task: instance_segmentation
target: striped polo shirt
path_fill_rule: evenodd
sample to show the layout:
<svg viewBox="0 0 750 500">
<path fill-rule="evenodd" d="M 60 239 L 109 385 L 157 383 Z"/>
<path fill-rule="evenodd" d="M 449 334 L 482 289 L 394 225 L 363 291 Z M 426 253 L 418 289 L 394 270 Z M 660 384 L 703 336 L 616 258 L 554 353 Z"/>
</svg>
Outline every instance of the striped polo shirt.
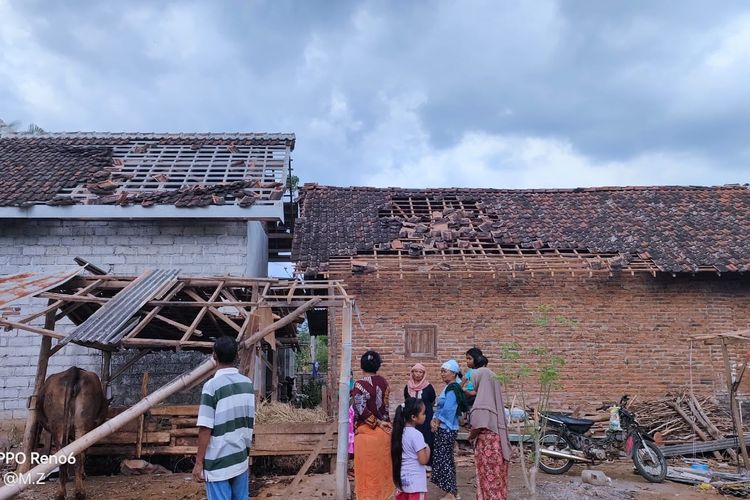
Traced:
<svg viewBox="0 0 750 500">
<path fill-rule="evenodd" d="M 237 476 L 248 470 L 248 454 L 251 444 L 255 413 L 255 400 L 252 381 L 239 373 L 236 368 L 225 368 L 217 370 L 213 378 L 203 386 L 197 422 L 197 426 L 211 428 L 212 430 L 204 461 L 204 476 L 207 481 L 223 481 Z"/>
</svg>

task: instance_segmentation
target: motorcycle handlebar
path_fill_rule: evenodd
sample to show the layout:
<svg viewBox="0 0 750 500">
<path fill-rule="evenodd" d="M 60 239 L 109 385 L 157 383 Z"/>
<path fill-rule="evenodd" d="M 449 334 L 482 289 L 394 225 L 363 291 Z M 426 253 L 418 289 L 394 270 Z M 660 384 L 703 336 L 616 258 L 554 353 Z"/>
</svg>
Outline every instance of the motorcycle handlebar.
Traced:
<svg viewBox="0 0 750 500">
<path fill-rule="evenodd" d="M 623 395 L 618 405 L 621 408 L 626 407 L 628 402 L 630 398 L 630 396 L 628 395 Z M 599 411 L 605 411 L 612 407 L 614 403 L 603 403 L 603 404 L 595 410 Z"/>
</svg>

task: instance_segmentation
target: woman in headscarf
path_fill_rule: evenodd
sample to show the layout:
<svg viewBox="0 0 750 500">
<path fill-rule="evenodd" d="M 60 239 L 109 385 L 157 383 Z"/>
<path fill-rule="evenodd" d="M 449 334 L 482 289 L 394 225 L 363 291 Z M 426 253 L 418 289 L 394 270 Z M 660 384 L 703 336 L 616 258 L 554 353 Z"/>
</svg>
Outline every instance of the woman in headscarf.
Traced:
<svg viewBox="0 0 750 500">
<path fill-rule="evenodd" d="M 484 367 L 473 370 L 472 380 L 476 393 L 475 402 L 469 414 L 471 428 L 469 439 L 474 442 L 477 477 L 477 500 L 506 500 L 509 463 L 511 456 L 511 450 L 506 421 L 504 403 L 499 382 L 494 372 Z"/>
<path fill-rule="evenodd" d="M 390 390 L 387 381 L 376 373 L 381 365 L 380 355 L 374 351 L 366 351 L 361 358 L 361 367 L 364 376 L 355 382 L 352 392 L 355 421 L 354 458 L 355 492 L 357 500 L 387 500 L 394 492 L 390 447 L 390 434 L 392 430 L 388 411 Z"/>
<path fill-rule="evenodd" d="M 457 362 L 452 359 L 442 364 L 440 372 L 441 378 L 446 385 L 437 400 L 437 404 L 431 424 L 431 428 L 435 435 L 434 439 L 433 458 L 431 481 L 439 487 L 445 494 L 440 500 L 454 500 L 457 494 L 456 471 L 454 456 L 454 446 L 458 432 L 460 411 L 464 404 L 463 400 L 464 396 L 460 384 L 460 368 Z"/>
<path fill-rule="evenodd" d="M 433 415 L 433 408 L 436 398 L 436 392 L 433 386 L 428 380 L 426 376 L 426 369 L 421 363 L 417 363 L 411 368 L 409 380 L 404 388 L 404 401 L 410 397 L 421 399 L 425 406 L 425 413 L 426 417 L 424 422 L 416 427 L 422 434 L 426 443 L 430 449 L 430 458 L 428 462 L 428 467 L 432 467 L 433 434 L 431 428 L 431 423 Z"/>
</svg>

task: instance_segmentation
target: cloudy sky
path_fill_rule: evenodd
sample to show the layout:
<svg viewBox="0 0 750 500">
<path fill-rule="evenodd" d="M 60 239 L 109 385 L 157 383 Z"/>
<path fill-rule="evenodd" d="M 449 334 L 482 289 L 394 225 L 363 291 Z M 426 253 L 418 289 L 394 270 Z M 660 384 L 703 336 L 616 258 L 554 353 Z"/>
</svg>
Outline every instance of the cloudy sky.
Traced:
<svg viewBox="0 0 750 500">
<path fill-rule="evenodd" d="M 0 0 L 0 119 L 33 122 L 50 131 L 142 131 L 175 132 L 259 131 L 297 133 L 294 167 L 303 182 L 343 185 L 412 186 L 561 187 L 638 184 L 716 184 L 750 182 L 750 4 L 743 1 L 547 1 L 375 2 L 283 1 L 125 2 Z"/>
</svg>

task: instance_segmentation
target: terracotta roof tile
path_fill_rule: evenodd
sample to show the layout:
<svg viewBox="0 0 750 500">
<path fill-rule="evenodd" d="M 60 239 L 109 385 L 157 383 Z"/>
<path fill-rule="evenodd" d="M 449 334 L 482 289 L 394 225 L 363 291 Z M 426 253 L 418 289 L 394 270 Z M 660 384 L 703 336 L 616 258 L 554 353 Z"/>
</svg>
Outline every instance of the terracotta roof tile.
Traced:
<svg viewBox="0 0 750 500">
<path fill-rule="evenodd" d="M 198 186 L 186 191 L 176 189 L 113 197 L 112 195 L 126 179 L 117 173 L 117 166 L 123 163 L 112 155 L 112 148 L 144 140 L 148 145 L 132 147 L 146 149 L 154 144 L 166 146 L 191 146 L 194 151 L 204 146 L 226 146 L 229 151 L 238 146 L 282 146 L 293 150 L 295 142 L 294 134 L 237 133 L 199 134 L 108 133 L 55 133 L 28 136 L 19 134 L 0 137 L 0 206 L 24 206 L 36 204 L 64 205 L 78 203 L 60 192 L 83 186 L 99 198 L 88 202 L 107 204 L 111 203 L 152 205 L 168 203 L 186 207 L 223 204 L 225 195 L 244 200 L 240 206 L 250 206 L 252 194 L 243 190 L 252 186 L 248 180 Z M 277 185 L 262 185 L 268 188 L 281 192 Z M 154 182 L 168 181 L 157 175 Z"/>
<path fill-rule="evenodd" d="M 300 216 L 296 221 L 292 257 L 300 271 L 315 272 L 324 269 L 329 257 L 391 248 L 394 240 L 405 237 L 421 238 L 417 245 L 433 245 L 437 248 L 460 247 L 460 240 L 479 238 L 502 245 L 517 245 L 528 248 L 550 247 L 583 249 L 593 252 L 614 252 L 626 255 L 647 254 L 661 270 L 671 272 L 693 272 L 704 266 L 711 266 L 721 271 L 750 271 L 750 188 L 738 185 L 717 187 L 683 186 L 513 190 L 448 188 L 440 189 L 417 189 L 350 187 L 331 187 L 308 185 L 302 191 Z M 442 206 L 442 199 L 459 200 L 467 210 L 463 212 L 449 209 L 453 214 L 423 211 L 415 220 L 411 213 L 402 214 L 396 210 L 409 197 L 420 200 L 429 199 L 432 207 Z M 445 206 L 458 204 L 453 200 Z M 467 223 L 470 217 L 474 226 Z"/>
</svg>

